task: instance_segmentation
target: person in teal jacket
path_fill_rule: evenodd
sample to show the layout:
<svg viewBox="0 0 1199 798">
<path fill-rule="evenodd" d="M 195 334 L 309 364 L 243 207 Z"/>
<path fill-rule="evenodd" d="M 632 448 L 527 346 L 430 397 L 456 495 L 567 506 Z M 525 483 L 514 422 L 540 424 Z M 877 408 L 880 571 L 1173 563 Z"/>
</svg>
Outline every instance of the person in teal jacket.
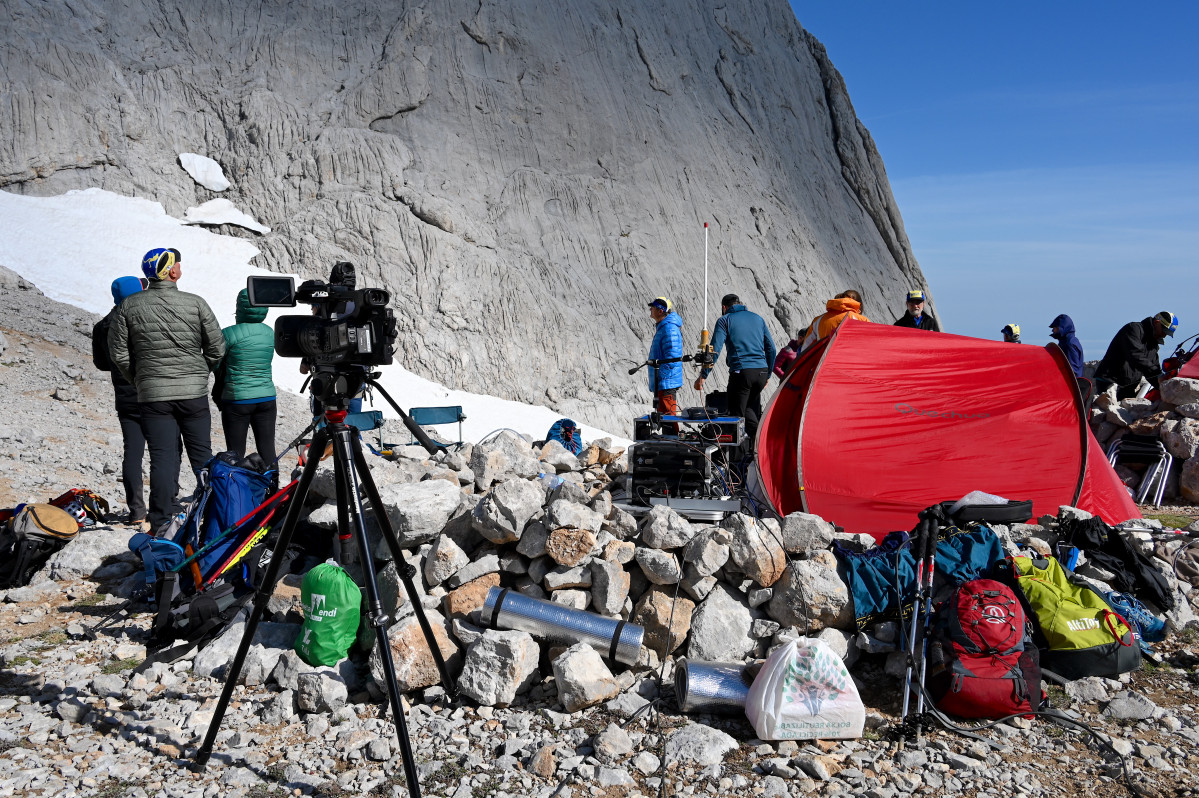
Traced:
<svg viewBox="0 0 1199 798">
<path fill-rule="evenodd" d="M 247 290 L 243 289 L 238 295 L 236 307 L 236 324 L 222 329 L 227 350 L 218 375 L 221 413 L 227 450 L 235 452 L 239 458 L 245 456 L 248 430 L 252 428 L 259 455 L 269 464 L 275 460 L 276 391 L 272 374 L 272 362 L 274 351 L 274 334 L 272 328 L 263 322 L 268 309 L 250 306 Z"/>
</svg>

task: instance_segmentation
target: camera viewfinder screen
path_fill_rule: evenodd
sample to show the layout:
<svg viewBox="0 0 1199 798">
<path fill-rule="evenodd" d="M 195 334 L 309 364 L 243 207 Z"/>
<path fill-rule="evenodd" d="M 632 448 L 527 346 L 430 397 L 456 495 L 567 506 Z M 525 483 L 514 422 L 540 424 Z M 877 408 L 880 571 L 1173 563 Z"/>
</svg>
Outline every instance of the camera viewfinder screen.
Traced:
<svg viewBox="0 0 1199 798">
<path fill-rule="evenodd" d="M 294 278 L 287 276 L 274 277 L 269 276 L 252 276 L 247 279 L 247 288 L 250 304 L 259 307 L 292 307 L 296 306 Z"/>
</svg>

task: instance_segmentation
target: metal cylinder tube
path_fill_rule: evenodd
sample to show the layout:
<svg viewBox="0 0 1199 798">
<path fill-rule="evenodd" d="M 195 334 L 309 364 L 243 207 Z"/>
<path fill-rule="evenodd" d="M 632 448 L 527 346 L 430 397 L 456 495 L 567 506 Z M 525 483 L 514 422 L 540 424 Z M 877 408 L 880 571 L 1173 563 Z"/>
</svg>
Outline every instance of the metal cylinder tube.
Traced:
<svg viewBox="0 0 1199 798">
<path fill-rule="evenodd" d="M 638 625 L 542 600 L 531 598 L 506 588 L 490 587 L 481 612 L 481 622 L 489 628 L 525 631 L 534 636 L 557 642 L 574 643 L 586 643 L 608 658 L 627 665 L 633 665 L 637 662 L 645 630 Z"/>
<path fill-rule="evenodd" d="M 699 662 L 682 659 L 675 664 L 674 683 L 676 700 L 682 713 L 697 713 L 743 714 L 749 690 L 753 681 L 752 666 L 733 662 Z"/>
</svg>

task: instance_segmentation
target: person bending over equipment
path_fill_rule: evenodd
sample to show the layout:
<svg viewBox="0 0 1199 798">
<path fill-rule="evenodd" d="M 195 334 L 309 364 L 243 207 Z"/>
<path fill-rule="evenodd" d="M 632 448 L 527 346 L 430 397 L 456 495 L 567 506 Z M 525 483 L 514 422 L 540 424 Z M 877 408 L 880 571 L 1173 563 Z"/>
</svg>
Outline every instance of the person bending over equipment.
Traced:
<svg viewBox="0 0 1199 798">
<path fill-rule="evenodd" d="M 1162 372 L 1158 349 L 1168 336 L 1172 337 L 1179 324 L 1178 317 L 1169 311 L 1162 311 L 1154 316 L 1125 324 L 1113 338 L 1095 373 L 1096 391 L 1103 392 L 1113 384 L 1117 385 L 1117 399 L 1135 398 L 1138 385 L 1142 376 L 1154 387 L 1158 387 L 1159 379 Z"/>
</svg>

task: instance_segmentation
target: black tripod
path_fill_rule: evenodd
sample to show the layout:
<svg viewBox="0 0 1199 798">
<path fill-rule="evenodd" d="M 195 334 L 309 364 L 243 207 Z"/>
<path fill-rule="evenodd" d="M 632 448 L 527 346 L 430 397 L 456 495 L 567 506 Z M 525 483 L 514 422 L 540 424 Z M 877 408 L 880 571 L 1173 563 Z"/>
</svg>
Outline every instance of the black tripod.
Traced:
<svg viewBox="0 0 1199 798">
<path fill-rule="evenodd" d="M 348 390 L 346 375 L 332 372 L 321 382 L 319 374 L 313 385 L 325 403 L 326 426 L 315 433 L 309 456 L 289 506 L 278 538 L 235 657 L 229 667 L 222 692 L 206 735 L 196 755 L 195 768 L 202 771 L 210 757 L 220 726 L 260 620 L 270 598 L 270 587 L 276 583 L 279 569 L 291 540 L 309 489 L 326 446 L 332 442 L 338 509 L 338 537 L 343 540 L 356 536 L 368 604 L 368 621 L 375 630 L 388 694 L 399 741 L 406 782 L 411 797 L 420 798 L 420 789 L 387 633 L 390 620 L 382 606 L 359 491 L 360 485 L 370 502 L 371 512 L 389 548 L 448 695 L 454 696 L 456 691 L 413 582 L 417 570 L 403 559 L 400 545 L 386 513 L 364 457 L 356 428 L 344 424 L 348 399 L 356 390 Z M 383 390 L 379 389 L 406 421 L 410 421 Z M 368 375 L 357 378 L 358 385 L 375 382 Z M 429 442 L 421 429 L 422 444 Z"/>
</svg>

